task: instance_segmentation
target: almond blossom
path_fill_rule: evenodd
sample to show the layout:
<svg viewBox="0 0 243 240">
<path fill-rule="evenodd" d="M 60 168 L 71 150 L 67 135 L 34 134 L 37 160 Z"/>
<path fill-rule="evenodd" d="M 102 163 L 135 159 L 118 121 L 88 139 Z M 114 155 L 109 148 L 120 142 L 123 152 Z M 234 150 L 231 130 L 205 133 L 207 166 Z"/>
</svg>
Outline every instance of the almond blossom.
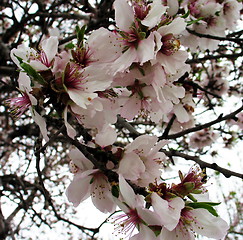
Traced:
<svg viewBox="0 0 243 240">
<path fill-rule="evenodd" d="M 35 110 L 35 106 L 36 106 L 38 102 L 35 96 L 34 97 L 34 92 L 31 87 L 31 81 L 29 77 L 26 73 L 22 72 L 20 72 L 18 80 L 19 88 L 20 93 L 21 92 L 22 96 L 18 97 L 15 97 L 7 100 L 6 103 L 10 108 L 14 117 L 18 119 L 20 118 L 22 114 L 28 110 L 30 110 L 32 117 L 39 127 L 41 133 L 45 140 L 48 142 L 49 138 L 47 134 L 47 129 L 45 119 Z"/>
<path fill-rule="evenodd" d="M 175 228 L 171 232 L 166 228 L 162 228 L 161 235 L 161 239 L 165 239 L 176 240 L 178 239 L 183 240 L 195 240 L 195 233 L 214 239 L 223 239 L 225 236 L 229 227 L 228 225 L 222 218 L 214 216 L 207 210 L 202 208 L 196 209 L 192 209 L 184 208 L 181 212 L 181 216 L 179 222 Z"/>
<path fill-rule="evenodd" d="M 47 70 L 51 67 L 53 66 L 54 61 L 54 57 L 56 56 L 58 49 L 58 38 L 53 36 L 42 41 L 39 47 L 39 51 L 37 51 L 31 48 L 26 47 L 23 45 L 19 45 L 17 49 L 15 48 L 11 50 L 11 57 L 15 64 L 21 68 L 19 61 L 16 57 L 23 59 L 23 61 L 27 63 L 31 66 L 37 71 L 42 71 Z"/>
<path fill-rule="evenodd" d="M 73 149 L 70 153 L 71 163 L 71 170 L 73 171 L 74 175 L 73 181 L 71 182 L 66 191 L 66 194 L 69 201 L 73 203 L 73 205 L 77 207 L 80 203 L 86 199 L 91 196 L 93 204 L 97 207 L 96 208 L 105 213 L 114 211 L 116 206 L 113 200 L 111 192 L 111 187 L 109 182 L 106 176 L 99 170 L 92 167 L 94 167 L 92 163 L 79 151 L 77 149 Z"/>
<path fill-rule="evenodd" d="M 136 195 L 133 190 L 125 180 L 122 175 L 119 175 L 119 184 L 120 194 L 119 199 L 116 199 L 116 202 L 119 207 L 124 213 L 113 217 L 113 222 L 117 225 L 117 229 L 118 233 L 123 234 L 127 238 L 132 239 L 130 240 L 149 239 L 154 240 L 158 239 L 155 234 L 148 226 L 148 224 L 152 225 L 158 222 L 153 212 L 149 210 L 144 207 L 144 197 L 140 195 Z M 139 229 L 139 233 L 132 236 L 136 228 Z"/>
<path fill-rule="evenodd" d="M 154 1 L 147 6 L 141 5 L 139 3 L 135 3 L 134 7 L 129 5 L 126 0 L 117 0 L 114 2 L 115 16 L 116 23 L 118 27 L 117 34 L 117 39 L 121 39 L 120 42 L 123 47 L 122 51 L 121 56 L 114 61 L 111 67 L 111 70 L 114 74 L 118 72 L 123 72 L 130 67 L 132 63 L 137 62 L 141 64 L 154 58 L 155 56 L 155 51 L 156 47 L 155 36 L 153 32 L 149 33 L 148 30 L 152 28 L 159 23 L 162 15 L 165 12 L 166 8 L 162 5 L 160 1 Z M 136 21 L 136 17 L 141 18 L 140 21 Z M 144 32 L 142 25 L 147 27 Z M 124 17 L 124 13 L 127 15 Z"/>
<path fill-rule="evenodd" d="M 147 186 L 150 182 L 154 182 L 155 180 L 160 178 L 162 164 L 165 159 L 164 153 L 158 151 L 165 145 L 169 142 L 165 141 L 161 141 L 157 142 L 158 138 L 154 136 L 143 135 L 143 136 L 138 137 L 131 143 L 126 146 L 124 154 L 121 160 L 120 159 L 119 167 L 117 171 L 120 174 L 125 178 L 140 186 Z"/>
</svg>

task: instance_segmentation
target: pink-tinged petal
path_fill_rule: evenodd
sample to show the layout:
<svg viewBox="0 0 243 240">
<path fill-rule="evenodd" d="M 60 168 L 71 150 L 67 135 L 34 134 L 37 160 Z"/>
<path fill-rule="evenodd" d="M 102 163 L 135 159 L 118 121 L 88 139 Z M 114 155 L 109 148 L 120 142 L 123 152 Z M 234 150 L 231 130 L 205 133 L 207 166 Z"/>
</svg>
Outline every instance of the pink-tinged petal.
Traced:
<svg viewBox="0 0 243 240">
<path fill-rule="evenodd" d="M 167 144 L 170 142 L 166 140 L 162 140 L 158 142 L 157 143 L 149 153 L 150 157 L 151 156 L 155 154 L 159 154 L 158 153 L 161 154 L 161 152 L 159 153 L 159 150 Z M 161 156 L 164 156 L 164 154 L 163 152 Z"/>
<path fill-rule="evenodd" d="M 145 208 L 138 207 L 137 210 L 138 214 L 146 224 L 151 225 L 159 225 L 159 222 L 157 214 L 156 214 L 150 210 Z"/>
<path fill-rule="evenodd" d="M 80 170 L 81 171 L 85 171 L 93 169 L 93 165 L 94 166 L 92 162 L 85 157 L 82 152 L 81 152 L 77 149 L 72 149 L 69 154 L 69 155 L 73 162 Z M 99 170 L 95 170 L 97 171 L 91 170 L 93 171 L 92 173 L 96 172 Z"/>
<path fill-rule="evenodd" d="M 151 197 L 152 203 L 154 210 L 160 217 L 160 221 L 161 225 L 171 231 L 172 230 L 176 227 L 179 221 L 181 214 L 181 210 L 184 206 L 185 205 L 183 200 L 181 198 L 177 197 L 173 199 L 169 202 L 163 199 L 155 193 L 152 193 Z"/>
<path fill-rule="evenodd" d="M 121 116 L 127 119 L 127 120 L 131 120 L 137 115 L 138 115 L 139 112 L 141 108 L 141 102 L 139 98 L 137 97 L 130 97 L 126 103 L 125 103 L 120 112 Z"/>
<path fill-rule="evenodd" d="M 72 138 L 73 140 L 76 135 L 77 134 L 75 129 L 68 123 L 67 118 L 67 106 L 64 110 L 63 115 L 64 123 L 66 127 L 68 136 Z"/>
<path fill-rule="evenodd" d="M 29 92 L 33 89 L 31 87 L 31 82 L 29 77 L 25 72 L 21 72 L 20 71 L 18 80 L 19 88 L 20 90 Z M 32 104 L 35 105 L 37 104 Z"/>
<path fill-rule="evenodd" d="M 29 63 L 30 66 L 31 64 L 31 67 L 38 71 L 43 71 L 48 70 L 48 67 L 41 62 L 40 62 L 39 58 L 38 60 L 31 60 Z"/>
<path fill-rule="evenodd" d="M 176 228 L 172 231 L 167 230 L 166 228 L 162 228 L 161 234 L 159 235 L 160 237 L 160 239 L 167 240 L 195 240 L 194 234 L 190 231 L 183 225 L 182 224 L 178 224 Z"/>
<path fill-rule="evenodd" d="M 106 74 L 105 70 L 100 69 L 98 70 L 96 69 L 100 66 L 94 65 L 90 65 L 84 69 L 83 74 L 82 74 L 84 79 L 83 81 L 84 87 L 88 89 L 89 92 L 101 91 L 106 90 L 106 88 L 110 87 L 110 85 L 112 81 L 112 77 Z"/>
<path fill-rule="evenodd" d="M 49 141 L 49 138 L 47 134 L 47 128 L 46 123 L 44 118 L 34 110 L 33 111 L 32 116 L 37 125 L 39 126 L 40 130 L 40 131 L 42 135 L 45 140 L 45 141 Z"/>
<path fill-rule="evenodd" d="M 178 121 L 182 123 L 186 122 L 190 120 L 190 116 L 183 106 L 182 104 L 179 104 L 175 105 L 173 109 Z"/>
<path fill-rule="evenodd" d="M 116 24 L 121 30 L 125 31 L 129 31 L 129 29 L 134 21 L 134 14 L 132 8 L 127 2 L 126 0 L 116 0 L 114 3 L 115 14 L 115 18 Z"/>
<path fill-rule="evenodd" d="M 167 34 L 172 33 L 173 35 L 177 35 L 181 33 L 181 32 L 185 30 L 187 24 L 186 23 L 184 19 L 179 17 L 177 18 L 176 18 L 168 25 L 163 26 L 158 29 L 157 31 L 163 36 Z"/>
<path fill-rule="evenodd" d="M 130 240 L 158 240 L 161 238 L 156 237 L 156 236 L 152 230 L 150 228 L 143 224 L 140 224 L 139 227 L 139 233 L 130 238 Z"/>
<path fill-rule="evenodd" d="M 68 91 L 67 91 L 69 95 L 69 96 L 76 104 L 82 108 L 86 109 L 87 107 L 87 105 L 89 105 L 91 100 L 96 97 L 99 96 L 95 93 L 87 93 L 81 90 L 75 89 L 68 89 Z"/>
<path fill-rule="evenodd" d="M 122 47 L 120 40 L 115 33 L 112 32 L 102 27 L 92 32 L 87 41 L 88 48 L 89 48 L 92 53 L 91 55 L 91 59 L 95 62 L 99 63 L 101 61 L 105 63 L 114 61 L 117 57 L 119 57 L 122 52 Z M 108 51 L 106 50 L 109 49 Z"/>
<path fill-rule="evenodd" d="M 109 72 L 109 74 L 110 74 L 114 75 L 119 72 L 123 72 L 129 68 L 133 62 L 138 62 L 137 51 L 134 47 L 130 47 L 130 48 L 123 53 L 122 53 L 120 57 L 115 60 L 111 65 Z"/>
<path fill-rule="evenodd" d="M 139 157 L 138 155 L 132 152 L 130 153 L 125 153 L 122 159 L 119 164 L 119 166 L 118 173 L 122 175 L 125 178 L 131 180 L 137 180 L 140 176 L 141 174 L 145 172 L 145 166 L 143 162 Z"/>
<path fill-rule="evenodd" d="M 186 51 L 182 51 L 180 50 L 169 56 L 166 55 L 160 52 L 158 52 L 156 60 L 163 66 L 166 73 L 169 74 L 176 74 L 177 70 L 185 66 L 187 66 L 185 63 L 186 60 L 188 56 L 188 54 Z"/>
<path fill-rule="evenodd" d="M 94 178 L 94 182 L 92 184 L 91 190 L 92 194 L 91 195 L 93 204 L 94 204 L 96 208 L 100 210 L 101 212 L 106 213 L 110 212 L 111 213 L 115 211 L 116 205 L 113 200 L 112 197 L 111 190 L 110 186 L 108 182 L 105 178 L 105 175 L 104 177 L 100 176 L 101 177 Z"/>
<path fill-rule="evenodd" d="M 43 50 L 46 56 L 49 63 L 51 62 L 57 53 L 58 49 L 58 38 L 54 36 L 52 36 L 42 41 L 41 46 L 42 46 L 42 50 Z"/>
<path fill-rule="evenodd" d="M 85 200 L 86 199 L 90 196 L 89 192 L 91 187 L 90 182 L 92 178 L 92 176 L 86 176 L 82 173 L 77 173 L 74 177 L 73 181 L 70 184 L 66 190 L 66 194 L 69 201 L 72 202 L 75 207 L 77 207 L 80 203 L 80 202 Z"/>
<path fill-rule="evenodd" d="M 20 68 L 21 68 L 20 65 L 19 60 L 16 58 L 19 57 L 23 59 L 23 61 L 27 61 L 29 59 L 30 55 L 35 56 L 37 55 L 37 52 L 35 50 L 28 47 L 23 44 L 20 45 L 16 48 L 12 49 L 10 53 L 10 56 L 14 63 Z"/>
<path fill-rule="evenodd" d="M 115 130 L 115 129 L 110 126 L 105 127 L 107 128 L 102 129 L 102 131 L 97 134 L 96 134 L 95 138 L 95 142 L 102 147 L 109 146 L 107 145 L 111 145 L 116 141 L 117 137 L 117 134 Z"/>
<path fill-rule="evenodd" d="M 167 1 L 167 4 L 169 8 L 168 7 L 167 12 L 169 16 L 173 16 L 178 12 L 179 6 L 179 1 L 177 0 L 169 0 L 171 1 Z"/>
<path fill-rule="evenodd" d="M 194 221 L 191 222 L 191 225 L 194 231 L 200 234 L 209 238 L 218 239 L 223 239 L 227 233 L 229 227 L 226 221 L 219 217 L 216 217 L 210 213 L 205 209 L 194 209 L 190 211 L 191 216 L 193 217 Z"/>
<path fill-rule="evenodd" d="M 119 175 L 119 186 L 120 192 L 123 198 L 125 203 L 132 209 L 135 209 L 137 206 L 136 196 L 133 190 L 126 181 L 124 177 L 120 174 Z"/>
<path fill-rule="evenodd" d="M 150 28 L 150 29 L 154 27 L 156 25 L 161 21 L 161 17 L 165 12 L 167 7 L 163 6 L 161 0 L 154 0 L 150 6 L 151 7 L 149 12 L 145 18 L 141 21 L 142 24 Z"/>
<path fill-rule="evenodd" d="M 154 53 L 155 45 L 154 36 L 153 34 L 149 34 L 151 35 L 146 39 L 140 41 L 138 47 L 137 51 L 138 59 L 139 63 L 142 64 L 146 62 L 155 58 L 155 51 Z"/>
</svg>

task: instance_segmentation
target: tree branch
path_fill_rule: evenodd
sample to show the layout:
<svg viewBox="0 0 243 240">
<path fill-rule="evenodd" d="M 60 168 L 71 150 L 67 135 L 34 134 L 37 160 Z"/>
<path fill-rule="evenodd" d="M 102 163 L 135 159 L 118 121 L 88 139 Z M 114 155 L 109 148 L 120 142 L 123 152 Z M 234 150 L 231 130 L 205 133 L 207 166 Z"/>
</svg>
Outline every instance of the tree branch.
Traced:
<svg viewBox="0 0 243 240">
<path fill-rule="evenodd" d="M 223 117 L 223 114 L 222 114 L 216 119 L 207 123 L 200 125 L 197 126 L 192 128 L 187 129 L 177 133 L 166 136 L 163 137 L 163 135 L 159 137 L 159 140 L 166 139 L 175 139 L 179 137 L 181 137 L 189 133 L 194 132 L 201 130 L 205 128 L 207 128 L 217 123 L 221 122 L 225 120 L 234 118 L 236 115 L 237 114 L 243 110 L 243 105 L 235 111 Z"/>
<path fill-rule="evenodd" d="M 191 160 L 195 162 L 200 165 L 201 168 L 209 168 L 217 171 L 221 173 L 227 178 L 234 176 L 243 179 L 243 174 L 239 173 L 223 168 L 219 166 L 215 163 L 208 163 L 204 161 L 202 161 L 199 157 L 195 156 L 188 155 L 184 153 L 179 152 L 175 150 L 168 151 L 164 150 L 160 150 L 164 153 L 169 157 L 177 156 L 183 158 L 187 160 Z"/>
<path fill-rule="evenodd" d="M 242 43 L 243 41 L 243 39 L 239 38 L 232 38 L 228 36 L 229 37 L 224 37 L 214 36 L 212 35 L 199 33 L 188 28 L 185 29 L 189 32 L 189 33 L 199 37 L 202 38 L 207 38 L 215 40 L 224 41 L 232 41 L 238 43 Z"/>
</svg>

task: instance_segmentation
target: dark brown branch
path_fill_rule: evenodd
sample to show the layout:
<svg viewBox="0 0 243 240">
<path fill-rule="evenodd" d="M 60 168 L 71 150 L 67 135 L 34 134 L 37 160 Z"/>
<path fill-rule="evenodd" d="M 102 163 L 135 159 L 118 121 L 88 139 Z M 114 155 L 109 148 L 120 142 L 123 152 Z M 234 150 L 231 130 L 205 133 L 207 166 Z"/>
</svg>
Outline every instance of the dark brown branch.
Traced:
<svg viewBox="0 0 243 240">
<path fill-rule="evenodd" d="M 199 33 L 188 28 L 186 28 L 187 31 L 192 34 L 201 38 L 207 38 L 215 40 L 224 41 L 232 41 L 238 43 L 242 43 L 243 41 L 243 39 L 239 38 L 224 37 L 214 36 L 212 35 Z"/>
<path fill-rule="evenodd" d="M 188 155 L 174 150 L 170 151 L 160 150 L 163 152 L 169 157 L 171 157 L 175 156 L 180 157 L 186 160 L 191 160 L 199 164 L 202 169 L 207 168 L 208 168 L 212 169 L 221 173 L 227 178 L 234 176 L 243 179 L 243 174 L 232 171 L 225 168 L 223 168 L 219 166 L 215 163 L 208 163 L 204 161 L 202 161 L 199 157 L 195 156 Z"/>
<path fill-rule="evenodd" d="M 206 128 L 210 127 L 215 124 L 223 121 L 226 120 L 234 118 L 236 115 L 237 114 L 243 110 L 243 105 L 235 111 L 223 117 L 222 113 L 217 119 L 216 119 L 210 122 L 200 125 L 197 126 L 192 128 L 187 129 L 178 133 L 173 134 L 166 136 L 168 137 L 162 137 L 164 136 L 159 137 L 159 140 L 164 139 L 175 139 L 179 137 L 181 137 L 189 133 L 198 131 L 203 129 Z"/>
<path fill-rule="evenodd" d="M 209 55 L 202 58 L 190 59 L 185 62 L 188 64 L 194 63 L 198 63 L 208 60 L 214 60 L 222 58 L 233 59 L 235 59 L 242 56 L 242 51 L 241 53 L 229 54 L 225 54 L 217 55 L 213 56 Z"/>
</svg>

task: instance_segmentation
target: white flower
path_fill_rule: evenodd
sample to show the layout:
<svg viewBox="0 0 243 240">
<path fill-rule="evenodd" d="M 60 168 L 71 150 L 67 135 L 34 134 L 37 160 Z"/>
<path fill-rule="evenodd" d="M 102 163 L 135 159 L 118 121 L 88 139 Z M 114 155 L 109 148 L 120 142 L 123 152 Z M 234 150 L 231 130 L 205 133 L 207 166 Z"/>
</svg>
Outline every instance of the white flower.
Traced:
<svg viewBox="0 0 243 240">
<path fill-rule="evenodd" d="M 93 165 L 81 152 L 75 149 L 70 152 L 70 156 L 72 160 L 72 165 L 74 165 L 76 170 L 75 171 L 73 180 L 68 187 L 66 191 L 66 194 L 69 201 L 72 202 L 75 207 L 79 205 L 84 200 L 91 196 L 93 204 L 97 207 L 96 208 L 105 213 L 110 212 L 114 212 L 116 206 L 114 202 L 112 197 L 110 184 L 106 176 L 97 169 L 93 169 Z"/>
<path fill-rule="evenodd" d="M 147 186 L 150 182 L 154 182 L 155 180 L 160 178 L 161 173 L 160 169 L 165 158 L 165 155 L 159 151 L 168 141 L 161 141 L 157 142 L 158 138 L 154 136 L 143 135 L 143 136 L 138 137 L 131 143 L 126 146 L 124 154 L 119 164 L 118 173 L 124 176 L 123 177 L 132 181 L 140 186 Z"/>
<path fill-rule="evenodd" d="M 228 225 L 222 218 L 214 216 L 207 210 L 202 208 L 189 210 L 185 208 L 182 212 L 181 218 L 176 228 L 171 231 L 165 228 L 162 228 L 161 235 L 161 239 L 179 240 L 191 240 L 195 239 L 193 232 L 195 232 L 206 237 L 216 239 L 224 239 L 225 236 L 229 227 Z"/>
</svg>

